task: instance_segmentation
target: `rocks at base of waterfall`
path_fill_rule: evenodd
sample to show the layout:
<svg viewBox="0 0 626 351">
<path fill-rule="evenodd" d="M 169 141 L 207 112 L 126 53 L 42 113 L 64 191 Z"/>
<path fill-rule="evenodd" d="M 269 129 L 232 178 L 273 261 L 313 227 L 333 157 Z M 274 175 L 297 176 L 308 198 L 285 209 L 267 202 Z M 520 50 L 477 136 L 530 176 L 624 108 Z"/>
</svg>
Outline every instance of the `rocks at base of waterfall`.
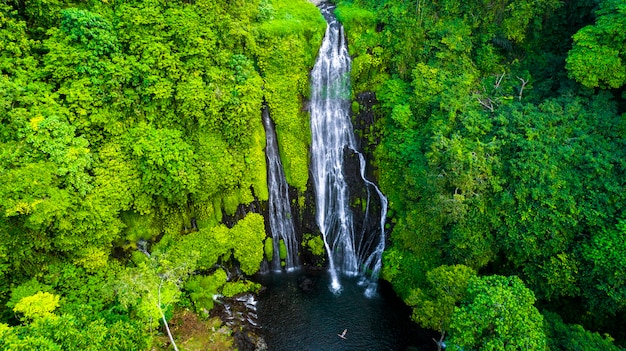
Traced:
<svg viewBox="0 0 626 351">
<path fill-rule="evenodd" d="M 267 351 L 268 349 L 267 345 L 264 339 L 260 336 L 256 334 L 248 333 L 241 331 L 236 331 L 232 334 L 237 344 L 237 350 L 242 351 Z"/>
<path fill-rule="evenodd" d="M 301 290 L 306 293 L 310 293 L 310 292 L 314 291 L 316 283 L 310 278 L 306 276 L 300 276 L 298 279 L 298 285 Z"/>
<path fill-rule="evenodd" d="M 257 298 L 255 294 L 249 293 L 243 293 L 230 298 L 224 298 L 223 296 L 211 311 L 211 315 L 219 317 L 223 323 L 233 330 L 233 336 L 236 342 L 238 351 L 266 351 L 267 347 L 266 342 L 259 333 L 260 328 L 257 319 Z"/>
</svg>

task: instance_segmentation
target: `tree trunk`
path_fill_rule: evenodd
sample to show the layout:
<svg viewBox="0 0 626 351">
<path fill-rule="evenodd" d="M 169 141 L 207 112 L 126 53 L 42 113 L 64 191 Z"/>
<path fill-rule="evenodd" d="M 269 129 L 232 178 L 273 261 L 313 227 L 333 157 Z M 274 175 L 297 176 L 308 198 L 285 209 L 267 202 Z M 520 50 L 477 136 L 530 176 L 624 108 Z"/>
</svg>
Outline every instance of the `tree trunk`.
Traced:
<svg viewBox="0 0 626 351">
<path fill-rule="evenodd" d="M 162 309 L 161 306 L 161 289 L 162 281 L 159 285 L 158 296 L 157 306 L 161 315 L 161 316 L 169 338 L 172 345 L 175 351 L 179 351 L 172 335 L 169 326 Z"/>
</svg>

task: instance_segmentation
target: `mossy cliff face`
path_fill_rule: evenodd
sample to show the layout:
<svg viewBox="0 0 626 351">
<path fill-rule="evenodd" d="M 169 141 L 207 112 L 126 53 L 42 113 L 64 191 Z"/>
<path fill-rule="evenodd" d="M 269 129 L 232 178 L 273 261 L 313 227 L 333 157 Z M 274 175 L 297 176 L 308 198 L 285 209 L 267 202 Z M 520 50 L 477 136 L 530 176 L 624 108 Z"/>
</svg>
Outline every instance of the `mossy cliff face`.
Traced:
<svg viewBox="0 0 626 351">
<path fill-rule="evenodd" d="M 307 185 L 310 136 L 309 117 L 303 106 L 303 101 L 309 92 L 309 73 L 314 63 L 326 26 L 320 11 L 305 0 L 274 5 L 274 18 L 259 27 L 259 42 L 258 63 L 264 83 L 264 96 L 269 107 L 270 115 L 275 124 L 281 158 L 288 184 L 303 192 Z"/>
</svg>

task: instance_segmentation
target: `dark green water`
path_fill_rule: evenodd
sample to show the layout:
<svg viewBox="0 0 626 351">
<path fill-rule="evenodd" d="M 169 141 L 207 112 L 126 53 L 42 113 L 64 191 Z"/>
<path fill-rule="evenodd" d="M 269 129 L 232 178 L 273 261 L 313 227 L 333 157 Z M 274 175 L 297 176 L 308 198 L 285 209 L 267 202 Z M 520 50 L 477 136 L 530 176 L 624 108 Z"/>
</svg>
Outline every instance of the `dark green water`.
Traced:
<svg viewBox="0 0 626 351">
<path fill-rule="evenodd" d="M 301 272 L 260 275 L 257 280 L 268 288 L 260 294 L 257 306 L 258 320 L 262 328 L 261 332 L 271 351 L 320 350 L 318 351 L 343 350 L 375 351 L 392 350 L 431 350 L 436 349 L 430 335 L 427 335 L 410 321 L 410 311 L 385 282 L 381 282 L 376 296 L 370 299 L 364 296 L 365 287 L 359 287 L 356 279 L 342 278 L 343 289 L 341 293 L 336 295 L 329 291 L 330 278 L 327 272 Z M 299 286 L 305 276 L 313 282 L 311 291 L 304 291 Z M 344 339 L 337 336 L 347 329 Z"/>
</svg>

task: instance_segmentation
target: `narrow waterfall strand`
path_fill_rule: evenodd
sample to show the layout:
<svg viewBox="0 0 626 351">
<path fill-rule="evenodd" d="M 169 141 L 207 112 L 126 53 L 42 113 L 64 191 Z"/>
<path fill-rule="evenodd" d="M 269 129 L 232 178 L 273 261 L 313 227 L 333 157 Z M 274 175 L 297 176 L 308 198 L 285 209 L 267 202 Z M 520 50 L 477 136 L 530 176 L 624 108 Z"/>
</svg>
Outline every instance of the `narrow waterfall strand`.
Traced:
<svg viewBox="0 0 626 351">
<path fill-rule="evenodd" d="M 276 272 L 282 271 L 282 267 L 280 253 L 281 243 L 281 239 L 286 250 L 285 264 L 284 267 L 286 271 L 293 271 L 299 267 L 298 250 L 298 244 L 293 223 L 287 184 L 279 154 L 278 145 L 274 126 L 270 117 L 268 108 L 265 106 L 262 113 L 263 123 L 266 133 L 266 149 L 267 171 L 269 198 L 269 219 L 270 229 L 273 243 L 273 256 L 271 264 L 271 269 Z"/>
</svg>

